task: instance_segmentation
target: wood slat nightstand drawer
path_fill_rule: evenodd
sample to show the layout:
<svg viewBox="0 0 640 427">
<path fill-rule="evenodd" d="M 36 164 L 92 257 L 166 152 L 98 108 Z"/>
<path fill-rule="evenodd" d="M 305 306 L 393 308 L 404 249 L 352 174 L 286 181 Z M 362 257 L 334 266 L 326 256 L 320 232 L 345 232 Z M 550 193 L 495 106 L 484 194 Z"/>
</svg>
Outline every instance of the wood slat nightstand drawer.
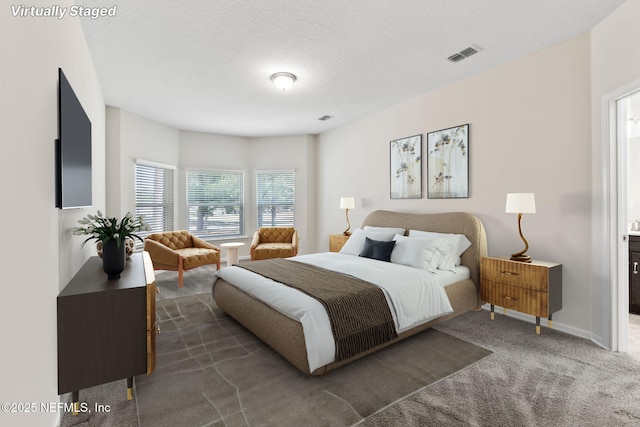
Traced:
<svg viewBox="0 0 640 427">
<path fill-rule="evenodd" d="M 562 308 L 562 264 L 540 261 L 534 261 L 527 263 L 512 261 L 507 258 L 481 257 L 480 288 L 481 299 L 491 305 L 491 319 L 494 320 L 494 311 L 495 305 L 503 307 L 506 315 L 506 309 L 510 309 L 536 316 L 536 333 L 540 333 L 540 317 L 547 317 L 551 328 L 552 314 Z"/>
<path fill-rule="evenodd" d="M 510 309 L 529 314 L 538 317 L 549 317 L 548 302 L 548 293 L 536 291 L 530 289 L 491 282 L 484 282 L 484 286 L 482 286 L 481 298 L 485 301 L 491 301 L 496 305 L 500 306 L 506 309 Z"/>
<path fill-rule="evenodd" d="M 488 258 L 486 257 L 481 259 L 481 279 L 483 279 L 495 282 L 543 292 L 548 292 L 549 275 L 549 267 L 542 265 L 531 264 L 496 258 Z"/>
<path fill-rule="evenodd" d="M 330 252 L 340 252 L 340 251 L 345 244 L 349 238 L 350 236 L 346 236 L 342 234 L 331 234 L 330 237 Z"/>
</svg>

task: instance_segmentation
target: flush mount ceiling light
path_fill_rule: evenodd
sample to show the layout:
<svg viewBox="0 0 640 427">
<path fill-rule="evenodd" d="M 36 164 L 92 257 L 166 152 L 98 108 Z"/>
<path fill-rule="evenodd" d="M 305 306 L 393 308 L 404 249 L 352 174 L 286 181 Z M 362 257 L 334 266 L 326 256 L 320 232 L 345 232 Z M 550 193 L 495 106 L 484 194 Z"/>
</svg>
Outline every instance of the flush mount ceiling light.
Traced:
<svg viewBox="0 0 640 427">
<path fill-rule="evenodd" d="M 271 79 L 277 88 L 282 91 L 286 91 L 290 89 L 293 85 L 296 80 L 296 75 L 286 72 L 280 72 L 272 75 Z"/>
</svg>

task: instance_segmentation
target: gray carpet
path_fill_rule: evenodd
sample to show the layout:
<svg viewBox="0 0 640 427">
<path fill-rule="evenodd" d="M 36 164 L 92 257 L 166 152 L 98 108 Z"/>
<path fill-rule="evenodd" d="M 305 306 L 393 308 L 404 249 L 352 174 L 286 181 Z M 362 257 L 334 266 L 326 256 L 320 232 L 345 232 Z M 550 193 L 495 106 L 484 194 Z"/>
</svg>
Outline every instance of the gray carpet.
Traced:
<svg viewBox="0 0 640 427">
<path fill-rule="evenodd" d="M 640 425 L 640 348 L 630 346 L 631 355 L 612 353 L 601 349 L 588 341 L 543 328 L 542 335 L 536 337 L 531 324 L 497 314 L 492 323 L 487 312 L 471 312 L 437 327 L 441 331 L 491 350 L 492 354 L 469 367 L 403 398 L 360 422 L 358 426 L 475 426 L 574 426 L 611 426 Z M 112 411 L 106 414 L 81 414 L 76 417 L 64 415 L 63 426 L 138 426 L 136 401 L 124 401 L 125 380 L 81 391 L 80 398 L 92 407 L 94 403 L 113 402 Z M 204 292 L 203 303 L 207 300 L 213 273 L 205 267 L 199 275 L 197 269 L 187 273 L 184 289 L 177 290 L 177 272 L 157 272 L 158 284 L 162 290 L 159 299 Z M 176 425 L 188 425 L 191 404 L 182 400 L 180 393 L 167 386 L 159 392 L 174 396 L 175 408 L 180 420 Z M 634 317 L 630 328 L 631 336 L 640 336 L 639 317 Z M 243 425 L 244 419 L 229 419 L 226 426 Z M 137 387 L 138 400 L 144 399 L 141 387 Z M 213 420 L 210 425 L 225 425 Z M 137 386 L 145 381 L 138 377 Z"/>
<path fill-rule="evenodd" d="M 488 312 L 471 312 L 438 326 L 439 330 L 492 350 L 493 354 L 467 369 L 426 388 L 391 406 L 362 422 L 359 426 L 524 426 L 640 426 L 640 360 L 632 355 L 608 352 L 587 341 L 544 328 L 541 335 L 535 336 L 532 325 L 515 319 L 497 315 L 495 321 L 490 321 Z"/>
<path fill-rule="evenodd" d="M 629 353 L 639 359 L 640 359 L 640 315 L 636 314 L 629 314 L 629 340 L 628 344 L 629 348 Z"/>
<path fill-rule="evenodd" d="M 158 301 L 191 295 L 211 293 L 211 288 L 216 269 L 215 265 L 208 265 L 189 270 L 184 272 L 184 284 L 183 288 L 178 288 L 178 273 L 173 271 L 156 271 L 155 273 L 157 286 L 160 291 L 156 299 Z"/>
<path fill-rule="evenodd" d="M 78 415 L 73 416 L 68 412 L 63 412 L 63 416 L 61 422 L 61 427 L 68 427 L 72 426 L 79 427 L 136 427 L 139 425 L 135 400 L 127 400 L 126 387 L 126 380 L 121 380 L 86 389 L 80 390 L 79 403 L 85 405 L 86 411 L 82 410 Z M 99 410 L 96 412 L 96 405 L 100 405 Z M 70 393 L 66 396 L 70 400 Z"/>
<path fill-rule="evenodd" d="M 426 331 L 321 377 L 311 377 L 302 373 L 210 302 L 210 293 L 157 302 L 157 314 L 162 331 L 157 340 L 157 368 L 153 375 L 136 377 L 136 388 L 140 426 L 213 425 L 264 426 L 349 426 L 423 387 L 450 375 L 489 355 L 490 351 L 435 330 Z"/>
<path fill-rule="evenodd" d="M 135 427 L 139 426 L 136 400 L 126 401 L 126 380 L 119 380 L 110 383 L 86 389 L 80 391 L 79 399 L 81 403 L 86 403 L 88 411 L 79 413 L 76 417 L 64 411 L 61 421 L 61 427 L 87 427 L 102 426 L 125 427 Z M 178 273 L 171 271 L 155 271 L 156 282 L 160 292 L 157 296 L 157 301 L 197 294 L 210 293 L 214 274 L 216 270 L 215 266 L 205 266 L 184 272 L 184 288 L 177 288 Z M 109 405 L 109 411 L 99 412 L 95 411 L 96 404 L 101 405 Z M 61 400 L 65 401 L 70 400 L 70 394 L 66 394 Z"/>
</svg>

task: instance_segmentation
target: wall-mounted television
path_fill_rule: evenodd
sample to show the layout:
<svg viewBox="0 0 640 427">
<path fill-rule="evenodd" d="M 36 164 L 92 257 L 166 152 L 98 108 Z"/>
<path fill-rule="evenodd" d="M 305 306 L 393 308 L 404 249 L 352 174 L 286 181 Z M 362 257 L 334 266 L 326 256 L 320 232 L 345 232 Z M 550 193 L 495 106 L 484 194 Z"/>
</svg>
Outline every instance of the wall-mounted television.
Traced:
<svg viewBox="0 0 640 427">
<path fill-rule="evenodd" d="M 56 207 L 63 209 L 92 206 L 92 184 L 91 123 L 63 71 L 59 67 L 58 104 L 58 138 L 56 142 Z"/>
</svg>

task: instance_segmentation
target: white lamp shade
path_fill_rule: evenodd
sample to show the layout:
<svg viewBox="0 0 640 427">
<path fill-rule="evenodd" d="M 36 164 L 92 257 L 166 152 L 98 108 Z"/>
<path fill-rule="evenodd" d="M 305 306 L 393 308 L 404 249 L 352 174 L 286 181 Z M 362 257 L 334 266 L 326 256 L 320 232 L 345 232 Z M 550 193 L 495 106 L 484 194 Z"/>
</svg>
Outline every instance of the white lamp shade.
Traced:
<svg viewBox="0 0 640 427">
<path fill-rule="evenodd" d="M 354 209 L 355 207 L 355 198 L 353 197 L 341 197 L 340 202 L 340 209 Z"/>
<path fill-rule="evenodd" d="M 506 213 L 536 213 L 535 200 L 534 193 L 508 193 L 506 201 Z"/>
<path fill-rule="evenodd" d="M 277 88 L 282 91 L 286 91 L 290 89 L 293 85 L 296 79 L 296 76 L 290 73 L 280 72 L 282 73 L 276 73 L 271 76 L 271 79 Z"/>
</svg>

